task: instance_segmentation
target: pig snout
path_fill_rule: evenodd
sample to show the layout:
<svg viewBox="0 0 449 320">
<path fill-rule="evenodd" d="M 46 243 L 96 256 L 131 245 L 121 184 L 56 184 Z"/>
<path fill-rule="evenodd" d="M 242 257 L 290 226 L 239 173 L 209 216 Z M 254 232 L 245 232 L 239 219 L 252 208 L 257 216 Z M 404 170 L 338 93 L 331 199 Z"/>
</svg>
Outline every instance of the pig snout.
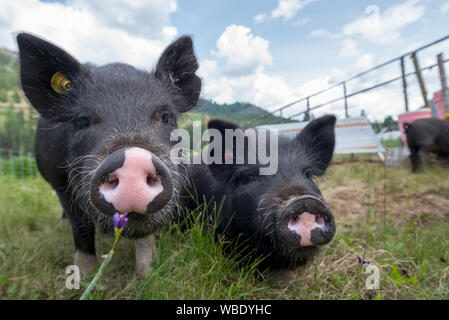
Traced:
<svg viewBox="0 0 449 320">
<path fill-rule="evenodd" d="M 310 195 L 303 195 L 292 199 L 282 213 L 279 221 L 280 227 L 281 238 L 292 245 L 301 247 L 323 245 L 329 243 L 335 234 L 335 224 L 333 216 L 327 205 L 320 198 Z"/>
<path fill-rule="evenodd" d="M 145 214 L 158 211 L 166 205 L 172 196 L 173 188 L 170 172 L 166 165 L 156 155 L 145 149 L 137 147 L 129 147 L 120 149 L 115 151 L 105 158 L 96 170 L 92 178 L 90 190 L 91 199 L 95 207 L 104 214 L 114 214 L 115 212 Z"/>
</svg>

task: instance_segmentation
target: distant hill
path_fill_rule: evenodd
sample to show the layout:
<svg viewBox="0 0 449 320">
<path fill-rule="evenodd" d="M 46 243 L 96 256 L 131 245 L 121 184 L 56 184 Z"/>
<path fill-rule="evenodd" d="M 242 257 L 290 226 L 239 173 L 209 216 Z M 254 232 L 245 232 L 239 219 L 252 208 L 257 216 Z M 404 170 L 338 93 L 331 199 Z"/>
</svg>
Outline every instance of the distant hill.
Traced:
<svg viewBox="0 0 449 320">
<path fill-rule="evenodd" d="M 254 126 L 262 123 L 266 124 L 269 123 L 292 122 L 277 116 L 268 115 L 266 110 L 249 103 L 242 103 L 238 102 L 231 104 L 219 104 L 212 101 L 200 99 L 198 106 L 191 113 L 199 113 L 212 118 L 223 118 L 237 123 L 243 127 Z M 255 121 L 255 119 L 262 117 L 264 116 L 263 120 Z"/>
<path fill-rule="evenodd" d="M 269 123 L 290 122 L 289 120 L 272 115 L 268 115 L 261 121 L 254 122 L 253 120 L 267 114 L 267 111 L 250 103 L 219 104 L 212 101 L 201 99 L 196 108 L 192 111 L 183 116 L 180 120 L 180 127 L 188 126 L 193 119 L 201 119 L 205 121 L 206 117 L 215 118 L 223 118 L 237 123 L 244 127 L 253 126 L 264 123 L 265 124 Z M 21 99 L 19 94 L 20 92 L 18 81 L 18 53 L 4 48 L 0 48 L 0 103 L 20 103 Z M 85 63 L 84 66 L 88 69 L 95 67 L 93 63 Z"/>
<path fill-rule="evenodd" d="M 20 100 L 18 82 L 18 75 L 17 68 L 18 64 L 17 53 L 4 48 L 0 48 L 0 102 L 7 102 L 11 101 L 16 103 L 21 101 Z"/>
</svg>

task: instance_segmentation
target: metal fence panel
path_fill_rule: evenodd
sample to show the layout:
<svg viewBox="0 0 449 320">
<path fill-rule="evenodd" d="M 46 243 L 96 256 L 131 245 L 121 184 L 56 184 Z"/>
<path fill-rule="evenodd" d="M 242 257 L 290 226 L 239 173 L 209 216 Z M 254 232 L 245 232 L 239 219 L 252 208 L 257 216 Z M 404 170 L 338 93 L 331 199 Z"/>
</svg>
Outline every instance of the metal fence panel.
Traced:
<svg viewBox="0 0 449 320">
<path fill-rule="evenodd" d="M 15 151 L 10 149 L 0 149 L 0 176 L 9 176 L 20 179 L 30 177 L 35 177 L 38 173 L 35 158 L 32 153 L 27 153 L 19 151 Z"/>
<path fill-rule="evenodd" d="M 362 117 L 360 118 L 338 119 L 335 128 L 336 141 L 335 154 L 370 153 L 374 153 L 385 152 L 385 150 L 367 119 Z M 267 125 L 262 125 L 255 128 L 260 129 L 265 129 L 278 131 L 278 132 L 289 136 L 293 136 L 300 132 L 309 122 L 298 122 L 296 123 L 277 124 Z"/>
</svg>

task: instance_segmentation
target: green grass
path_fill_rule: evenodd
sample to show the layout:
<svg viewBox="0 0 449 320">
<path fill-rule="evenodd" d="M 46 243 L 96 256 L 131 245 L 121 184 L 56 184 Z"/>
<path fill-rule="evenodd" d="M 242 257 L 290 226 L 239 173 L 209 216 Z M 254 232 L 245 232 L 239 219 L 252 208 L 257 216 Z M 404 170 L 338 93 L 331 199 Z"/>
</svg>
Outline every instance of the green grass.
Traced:
<svg viewBox="0 0 449 320">
<path fill-rule="evenodd" d="M 397 140 L 382 140 L 381 142 L 384 147 L 384 148 L 388 148 L 401 147 L 403 146 L 402 141 L 399 139 L 395 139 Z"/>
<path fill-rule="evenodd" d="M 157 235 L 158 255 L 152 265 L 152 271 L 146 279 L 134 279 L 134 243 L 122 238 L 113 259 L 99 285 L 93 293 L 90 299 L 349 299 L 449 299 L 449 169 L 431 164 L 422 174 L 412 175 L 409 167 L 387 168 L 374 161 L 344 161 L 333 164 L 327 175 L 316 180 L 333 210 L 337 221 L 337 234 L 333 242 L 324 248 L 321 254 L 308 265 L 297 270 L 297 277 L 290 285 L 270 286 L 262 279 L 266 277 L 252 265 L 238 263 L 243 257 L 225 255 L 222 243 L 214 242 L 213 229 L 194 214 L 190 220 L 190 228 L 184 230 L 177 225 L 168 226 Z M 71 231 L 67 221 L 61 219 L 61 210 L 56 196 L 49 186 L 38 176 L 20 180 L 3 175 L 0 180 L 0 299 L 78 299 L 90 278 L 83 280 L 80 290 L 67 290 L 65 268 L 71 264 L 74 252 Z M 380 268 L 380 290 L 365 289 L 366 267 L 357 263 L 357 255 L 364 258 Z M 112 243 L 112 237 L 98 234 L 97 247 L 98 254 L 106 254 Z"/>
</svg>

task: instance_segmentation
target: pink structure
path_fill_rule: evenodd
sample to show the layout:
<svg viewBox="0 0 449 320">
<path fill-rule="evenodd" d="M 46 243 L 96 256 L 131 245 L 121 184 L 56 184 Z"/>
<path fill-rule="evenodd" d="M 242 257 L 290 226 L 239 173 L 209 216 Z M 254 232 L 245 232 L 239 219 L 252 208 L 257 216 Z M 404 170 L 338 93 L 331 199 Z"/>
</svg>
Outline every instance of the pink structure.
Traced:
<svg viewBox="0 0 449 320">
<path fill-rule="evenodd" d="M 415 121 L 416 120 L 426 118 L 430 118 L 432 117 L 432 113 L 431 109 L 426 108 L 428 109 L 421 109 L 417 111 L 404 113 L 399 115 L 398 118 L 398 125 L 401 132 L 401 139 L 404 146 L 407 146 L 407 138 L 404 129 L 404 123 L 411 123 Z"/>
<path fill-rule="evenodd" d="M 398 122 L 399 128 L 401 132 L 401 139 L 404 146 L 407 146 L 407 140 L 405 132 L 403 127 L 404 123 L 411 123 L 419 119 L 425 118 L 429 118 L 433 117 L 432 110 L 424 108 L 413 112 L 409 112 L 398 115 Z M 437 116 L 437 118 L 444 119 L 447 113 L 445 110 L 442 95 L 442 91 L 435 92 L 433 97 L 435 111 Z"/>
<path fill-rule="evenodd" d="M 437 115 L 438 118 L 443 119 L 449 112 L 449 110 L 446 112 L 444 105 L 442 93 L 442 90 L 438 91 L 439 92 L 434 93 L 434 98 L 433 98 L 436 111 Z M 449 94 L 449 90 L 448 88 L 448 92 Z"/>
</svg>

